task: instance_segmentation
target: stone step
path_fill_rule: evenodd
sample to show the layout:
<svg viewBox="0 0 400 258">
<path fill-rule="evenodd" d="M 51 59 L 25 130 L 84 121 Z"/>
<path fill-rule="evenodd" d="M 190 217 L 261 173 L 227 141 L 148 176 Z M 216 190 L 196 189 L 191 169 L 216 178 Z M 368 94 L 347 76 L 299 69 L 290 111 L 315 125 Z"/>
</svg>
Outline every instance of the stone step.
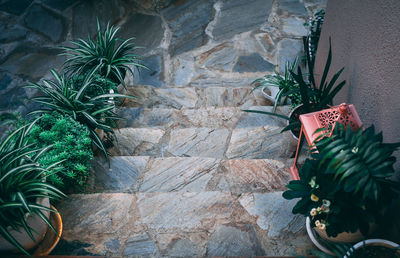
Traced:
<svg viewBox="0 0 400 258">
<path fill-rule="evenodd" d="M 87 192 L 118 192 L 122 193 L 147 192 L 174 192 L 178 191 L 185 192 L 221 191 L 238 194 L 254 192 L 269 192 L 283 190 L 291 178 L 288 167 L 282 161 L 267 159 L 247 159 L 225 160 L 213 158 L 195 157 L 178 157 L 154 158 L 147 156 L 118 156 L 111 158 L 110 164 L 103 159 L 98 157 L 94 160 L 92 168 L 92 176 L 93 180 Z"/>
<path fill-rule="evenodd" d="M 246 107 L 256 105 L 268 105 L 270 104 L 262 95 L 260 91 L 252 91 L 254 87 L 224 87 L 212 86 L 205 88 L 191 86 L 187 87 L 167 87 L 158 88 L 150 86 L 129 86 L 128 89 L 127 94 L 132 95 L 137 97 L 137 99 L 126 99 L 123 106 L 132 107 L 141 107 L 148 108 L 152 107 L 167 108 L 172 108 L 179 109 L 183 107 L 191 108 L 195 108 L 211 106 L 223 107 L 224 106 L 241 106 Z"/>
<path fill-rule="evenodd" d="M 286 120 L 272 116 L 262 114 L 245 112 L 239 107 L 222 107 L 186 108 L 177 109 L 169 108 L 155 108 L 123 107 L 118 110 L 119 115 L 126 119 L 119 122 L 120 128 L 132 127 L 137 128 L 151 127 L 164 129 L 169 128 L 201 127 L 216 128 L 237 128 L 261 126 L 273 126 L 282 127 L 286 126 Z M 272 106 L 252 106 L 247 109 L 272 112 Z M 280 107 L 277 112 L 287 113 L 288 107 Z"/>
<path fill-rule="evenodd" d="M 305 228 L 305 218 L 301 216 L 295 216 L 291 212 L 296 200 L 287 201 L 282 198 L 282 192 L 254 193 L 247 193 L 239 196 L 229 193 L 215 191 L 199 192 L 186 192 L 138 193 L 134 194 L 120 193 L 84 194 L 73 195 L 58 204 L 57 208 L 62 215 L 64 227 L 62 238 L 65 246 L 69 247 L 69 253 L 84 253 L 94 255 L 103 255 L 109 257 L 158 257 L 162 256 L 171 257 L 238 256 L 286 256 L 296 254 L 305 254 L 305 250 L 312 248 L 312 244 L 307 235 Z"/>
<path fill-rule="evenodd" d="M 116 141 L 111 153 L 117 156 L 143 156 L 166 157 L 201 157 L 224 158 L 232 159 L 237 158 L 266 159 L 285 159 L 290 158 L 295 147 L 296 143 L 287 132 L 281 133 L 282 127 L 272 126 L 253 126 L 255 127 L 233 128 L 209 128 L 205 127 L 173 128 L 162 129 L 156 128 L 123 128 L 116 131 Z"/>
</svg>

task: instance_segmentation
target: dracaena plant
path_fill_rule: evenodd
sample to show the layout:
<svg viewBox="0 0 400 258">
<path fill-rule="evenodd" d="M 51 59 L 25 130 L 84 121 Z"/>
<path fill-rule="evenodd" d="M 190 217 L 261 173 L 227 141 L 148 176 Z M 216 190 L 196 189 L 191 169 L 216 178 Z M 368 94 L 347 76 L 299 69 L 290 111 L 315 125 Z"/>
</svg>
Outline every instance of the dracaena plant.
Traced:
<svg viewBox="0 0 400 258">
<path fill-rule="evenodd" d="M 104 31 L 102 31 L 99 21 L 97 19 L 97 34 L 95 38 L 88 37 L 87 41 L 80 39 L 70 42 L 75 46 L 71 47 L 61 47 L 65 51 L 61 54 L 67 56 L 67 59 L 64 64 L 66 71 L 74 75 L 80 75 L 89 73 L 96 69 L 101 76 L 109 79 L 116 83 L 121 83 L 125 88 L 124 79 L 126 72 L 130 72 L 133 77 L 134 73 L 131 67 L 144 68 L 148 68 L 140 63 L 141 56 L 135 53 L 135 50 L 139 48 L 132 43 L 133 38 L 129 38 L 124 40 L 117 37 L 117 33 L 120 28 L 112 26 L 108 23 Z"/>
<path fill-rule="evenodd" d="M 42 157 L 51 146 L 41 148 L 37 148 L 26 139 L 33 125 L 33 123 L 22 126 L 10 133 L 0 144 L 0 235 L 26 255 L 30 255 L 13 236 L 12 230 L 19 231 L 24 230 L 29 237 L 35 241 L 34 233 L 32 229 L 26 222 L 28 214 L 37 216 L 45 222 L 52 230 L 56 232 L 49 220 L 43 213 L 44 211 L 57 212 L 51 208 L 44 206 L 38 203 L 38 199 L 43 198 L 48 198 L 51 200 L 56 200 L 66 196 L 55 187 L 45 181 L 46 177 L 54 172 L 57 167 L 62 161 L 49 163 L 46 167 L 39 166 L 38 160 Z"/>
<path fill-rule="evenodd" d="M 292 180 L 287 186 L 288 190 L 284 192 L 283 197 L 287 199 L 301 198 L 293 208 L 293 213 L 299 213 L 310 217 L 312 225 L 325 230 L 329 237 L 344 232 L 355 232 L 358 228 L 365 236 L 368 232 L 370 222 L 376 223 L 383 217 L 383 212 L 397 195 L 396 191 L 400 185 L 388 179 L 394 174 L 393 164 L 396 160 L 392 154 L 399 147 L 400 143 L 392 144 L 382 143 L 382 133 L 375 134 L 374 126 L 354 131 L 337 123 L 330 137 L 325 132 L 314 145 L 319 152 L 312 154 L 312 158 L 307 160 L 299 172 L 300 180 Z"/>
<path fill-rule="evenodd" d="M 314 70 L 314 62 L 308 47 L 307 39 L 304 44 L 304 49 L 307 55 L 307 63 L 308 73 L 304 75 L 300 66 L 297 67 L 297 73 L 290 71 L 291 74 L 298 86 L 295 90 L 287 93 L 292 93 L 297 92 L 300 96 L 302 106 L 302 114 L 319 111 L 327 108 L 328 106 L 333 104 L 333 99 L 341 89 L 342 89 L 346 82 L 345 80 L 337 83 L 340 76 L 344 69 L 343 67 L 328 80 L 328 75 L 332 60 L 331 42 L 329 39 L 329 50 L 328 55 L 320 82 L 318 84 L 315 79 Z M 294 119 L 284 115 L 272 112 L 249 110 L 243 110 L 247 112 L 259 113 L 276 116 L 290 121 L 289 125 L 282 130 L 283 131 L 299 129 L 301 125 L 298 117 Z"/>
<path fill-rule="evenodd" d="M 85 91 L 94 84 L 93 77 L 97 70 L 95 69 L 90 73 L 85 75 L 84 79 L 80 85 L 75 85 L 78 81 L 59 74 L 55 70 L 50 70 L 55 80 L 44 80 L 42 84 L 32 83 L 28 87 L 39 90 L 43 95 L 31 99 L 42 105 L 43 109 L 34 110 L 30 113 L 49 113 L 56 111 L 70 116 L 88 128 L 93 144 L 102 151 L 106 158 L 108 157 L 106 147 L 96 131 L 98 129 L 114 134 L 113 128 L 117 127 L 117 120 L 123 119 L 114 112 L 115 107 L 114 102 L 118 98 L 134 98 L 131 96 L 114 93 L 103 94 L 98 96 L 92 97 L 86 95 Z"/>
</svg>

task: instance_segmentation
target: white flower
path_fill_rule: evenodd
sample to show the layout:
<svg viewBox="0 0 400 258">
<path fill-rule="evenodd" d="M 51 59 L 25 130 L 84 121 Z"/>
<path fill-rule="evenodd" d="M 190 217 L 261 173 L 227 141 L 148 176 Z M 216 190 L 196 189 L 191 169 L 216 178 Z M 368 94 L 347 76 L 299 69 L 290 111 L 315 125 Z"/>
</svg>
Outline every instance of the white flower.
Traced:
<svg viewBox="0 0 400 258">
<path fill-rule="evenodd" d="M 310 215 L 314 217 L 315 216 L 317 215 L 317 209 L 313 208 L 310 212 Z"/>
<path fill-rule="evenodd" d="M 315 224 L 318 228 L 321 224 L 319 220 L 316 220 L 315 223 Z"/>
<path fill-rule="evenodd" d="M 326 208 L 330 206 L 331 202 L 329 200 L 323 199 L 322 202 L 323 204 Z"/>
<path fill-rule="evenodd" d="M 325 224 L 321 223 L 317 226 L 319 228 L 317 229 L 324 230 L 325 230 L 326 226 Z"/>
<path fill-rule="evenodd" d="M 357 148 L 359 147 L 353 147 L 352 151 L 353 153 L 357 153 L 359 149 Z"/>
</svg>

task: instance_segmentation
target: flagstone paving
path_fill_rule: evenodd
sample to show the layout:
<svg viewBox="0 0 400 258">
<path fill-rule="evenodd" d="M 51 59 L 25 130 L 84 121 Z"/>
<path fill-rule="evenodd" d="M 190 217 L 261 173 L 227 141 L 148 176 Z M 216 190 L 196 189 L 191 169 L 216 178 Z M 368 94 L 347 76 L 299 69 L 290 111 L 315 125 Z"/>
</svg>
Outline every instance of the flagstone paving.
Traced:
<svg viewBox="0 0 400 258">
<path fill-rule="evenodd" d="M 57 206 L 64 219 L 63 241 L 88 254 L 121 257 L 178 257 L 288 255 L 301 254 L 313 247 L 306 234 L 304 217 L 294 215 L 290 212 L 295 202 L 282 199 L 282 192 L 290 180 L 289 167 L 295 144 L 287 133 L 280 133 L 285 124 L 282 120 L 260 114 L 243 112 L 242 109 L 272 111 L 272 106 L 262 106 L 265 102 L 246 88 L 204 88 L 188 87 L 154 88 L 147 86 L 129 87 L 129 92 L 144 96 L 145 101 L 139 102 L 126 101 L 119 112 L 128 120 L 121 122 L 121 129 L 115 131 L 117 140 L 109 162 L 98 156 L 93 162 L 90 186 L 85 193 L 72 195 Z M 282 107 L 282 112 L 288 112 L 288 107 Z"/>
</svg>

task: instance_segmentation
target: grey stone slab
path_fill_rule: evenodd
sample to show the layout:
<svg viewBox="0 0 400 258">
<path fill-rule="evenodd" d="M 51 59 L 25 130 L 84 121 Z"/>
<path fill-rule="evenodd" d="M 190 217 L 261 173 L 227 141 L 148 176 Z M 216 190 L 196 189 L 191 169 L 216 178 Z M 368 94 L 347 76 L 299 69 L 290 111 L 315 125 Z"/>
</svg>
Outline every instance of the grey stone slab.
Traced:
<svg viewBox="0 0 400 258">
<path fill-rule="evenodd" d="M 292 36 L 299 37 L 306 36 L 308 32 L 304 24 L 306 21 L 307 20 L 296 17 L 288 17 L 290 18 L 286 18 L 282 19 L 282 31 L 287 34 Z"/>
<path fill-rule="evenodd" d="M 127 39 L 134 37 L 133 43 L 136 45 L 144 48 L 140 49 L 137 49 L 137 52 L 142 54 L 147 53 L 151 50 L 159 46 L 164 36 L 164 30 L 162 27 L 162 22 L 160 17 L 158 16 L 149 15 L 137 13 L 137 14 L 130 15 L 128 20 L 121 26 L 119 33 L 120 37 Z M 153 62 L 153 60 L 149 60 L 148 63 Z"/>
<path fill-rule="evenodd" d="M 113 253 L 118 252 L 118 251 L 120 248 L 121 244 L 118 239 L 109 239 L 106 243 L 105 241 L 105 246 L 109 251 Z"/>
<path fill-rule="evenodd" d="M 195 89 L 190 87 L 176 87 L 172 88 L 158 88 L 154 89 L 156 101 L 159 103 L 159 107 L 170 107 L 179 108 L 183 107 L 194 108 L 198 100 L 198 96 Z"/>
<path fill-rule="evenodd" d="M 8 74 L 3 74 L 0 80 L 0 90 L 3 90 L 7 88 L 10 83 L 11 83 L 12 79 Z"/>
<path fill-rule="evenodd" d="M 255 193 L 243 194 L 239 199 L 242 206 L 248 211 L 250 215 L 257 217 L 257 224 L 261 229 L 266 230 L 269 237 L 278 237 L 283 233 L 287 232 L 296 233 L 302 230 L 305 226 L 304 222 L 305 218 L 301 216 L 292 214 L 292 209 L 298 200 L 285 200 L 282 196 L 283 192 L 279 192 L 267 193 Z M 297 221 L 297 217 L 302 217 L 301 222 Z M 293 223 L 294 220 L 297 223 Z"/>
<path fill-rule="evenodd" d="M 117 140 L 117 147 L 119 155 L 129 156 L 134 155 L 146 156 L 151 155 L 161 155 L 160 150 L 160 146 L 159 144 L 162 137 L 165 133 L 165 131 L 160 129 L 144 128 L 124 128 L 115 132 Z"/>
<path fill-rule="evenodd" d="M 144 85 L 149 85 L 157 87 L 159 87 L 163 85 L 162 60 L 161 56 L 151 56 L 144 58 L 140 63 L 144 65 L 150 69 L 147 69 L 141 68 L 139 72 L 137 68 L 135 68 L 135 73 L 134 82 L 135 84 Z"/>
<path fill-rule="evenodd" d="M 54 8 L 54 9 L 62 11 L 71 6 L 75 3 L 76 3 L 80 0 L 42 0 L 42 4 L 43 3 L 49 7 Z"/>
<path fill-rule="evenodd" d="M 182 191 L 205 191 L 208 183 L 219 166 L 220 160 L 212 158 L 202 158 L 198 157 L 188 158 L 179 158 L 172 157 L 168 158 L 158 158 L 153 161 L 150 166 L 144 174 L 142 178 L 142 182 L 139 189 L 139 192 L 159 192 Z"/>
<path fill-rule="evenodd" d="M 192 1 L 186 1 L 180 4 L 172 5 L 162 11 L 161 13 L 165 18 L 172 33 L 172 36 L 169 50 L 172 55 L 177 55 L 194 49 L 206 43 L 207 39 L 206 35 L 204 31 L 212 17 L 213 5 L 212 1 L 202 0 L 195 1 L 191 0 Z"/>
<path fill-rule="evenodd" d="M 61 66 L 65 58 L 57 55 L 61 52 L 53 49 L 42 48 L 38 48 L 34 49 L 27 46 L 21 46 L 21 48 L 16 49 L 12 54 L 8 56 L 4 63 L 2 65 L 3 70 L 15 75 L 21 75 L 22 77 L 26 77 L 31 81 L 37 81 L 49 73 L 49 67 L 56 69 Z"/>
<path fill-rule="evenodd" d="M 213 192 L 185 193 L 183 192 L 171 192 L 169 193 L 138 193 L 137 196 L 138 207 L 141 215 L 142 221 L 149 229 L 157 230 L 159 232 L 171 232 L 175 233 L 184 232 L 189 232 L 209 230 L 217 223 L 229 223 L 232 214 L 235 208 L 235 199 L 229 193 Z"/>
<path fill-rule="evenodd" d="M 190 83 L 192 78 L 194 74 L 194 65 L 193 61 L 194 60 L 181 58 L 177 60 L 177 67 L 174 72 L 173 76 L 174 80 L 174 84 L 177 86 L 186 86 Z"/>
<path fill-rule="evenodd" d="M 62 41 L 65 36 L 65 27 L 64 22 L 62 17 L 44 8 L 39 5 L 33 5 L 29 10 L 27 14 L 24 19 L 25 25 L 29 28 L 45 36 L 54 42 L 58 42 Z"/>
<path fill-rule="evenodd" d="M 290 39 L 282 39 L 282 40 L 278 42 L 276 53 L 277 58 L 281 72 L 284 72 L 285 64 L 288 61 L 293 62 L 297 56 L 299 59 L 301 59 L 303 49 L 303 45 L 302 40 Z"/>
<path fill-rule="evenodd" d="M 176 123 L 175 118 L 178 111 L 174 109 L 158 108 L 147 109 L 139 108 L 132 108 L 126 107 L 128 108 L 121 108 L 118 113 L 127 120 L 122 121 L 119 123 L 120 127 L 148 127 L 167 128 L 171 126 Z"/>
<path fill-rule="evenodd" d="M 254 53 L 248 56 L 240 56 L 237 61 L 234 67 L 233 68 L 233 72 L 241 72 L 239 73 L 248 72 L 264 72 L 273 71 L 274 65 L 271 63 L 265 60 L 258 53 Z"/>
<path fill-rule="evenodd" d="M 305 228 L 305 220 L 304 216 L 291 214 L 292 208 L 298 200 L 285 200 L 282 196 L 282 192 L 275 192 L 271 193 L 254 193 L 242 194 L 239 200 L 241 204 L 249 214 L 256 218 L 256 222 L 261 231 L 258 235 L 261 242 L 268 255 L 283 256 L 289 256 L 295 254 L 306 254 L 308 250 L 315 248 L 307 235 Z"/>
<path fill-rule="evenodd" d="M 235 0 L 237 1 L 224 0 L 220 9 L 220 13 L 217 17 L 216 23 L 212 32 L 213 37 L 217 40 L 225 39 L 230 38 L 235 35 L 243 32 L 252 30 L 258 28 L 262 24 L 266 22 L 271 11 L 273 0 Z"/>
<path fill-rule="evenodd" d="M 157 251 L 157 247 L 155 244 L 149 237 L 146 233 L 142 233 L 131 236 L 126 242 L 124 252 L 124 256 L 129 256 L 148 255 L 152 255 Z"/>
<path fill-rule="evenodd" d="M 210 236 L 208 247 L 207 256 L 211 257 L 222 256 L 246 256 L 265 255 L 261 247 L 256 245 L 257 241 L 252 240 L 255 236 L 249 232 L 230 226 L 218 225 L 214 233 Z"/>
<path fill-rule="evenodd" d="M 3 32 L 0 35 L 0 43 L 7 43 L 15 41 L 19 41 L 25 39 L 28 33 L 28 32 L 25 28 L 19 27 L 15 27 L 7 28 L 0 26 L 0 30 Z"/>
<path fill-rule="evenodd" d="M 286 189 L 285 187 L 291 179 L 289 170 L 284 163 L 276 160 L 258 159 L 240 159 L 236 160 L 228 160 L 223 163 L 224 176 L 229 186 L 230 192 L 238 194 L 256 192 L 272 192 Z"/>
<path fill-rule="evenodd" d="M 142 173 L 145 169 L 149 161 L 150 157 L 124 156 L 118 156 L 110 158 L 110 164 L 106 160 L 99 158 L 95 159 L 92 165 L 92 169 L 94 177 L 94 191 L 109 192 L 128 192 L 132 190 L 138 178 Z"/>
<path fill-rule="evenodd" d="M 97 30 L 96 18 L 98 18 L 103 30 L 108 22 L 113 24 L 120 19 L 124 12 L 124 7 L 123 9 L 118 1 L 98 0 L 87 0 L 81 2 L 73 7 L 72 32 L 73 38 L 76 39 L 80 38 L 85 39 L 89 36 L 94 36 Z"/>
<path fill-rule="evenodd" d="M 230 132 L 226 129 L 197 128 L 185 128 L 183 129 L 175 129 L 171 131 L 170 135 L 170 139 L 168 145 L 168 152 L 175 156 L 179 156 L 188 157 L 192 156 L 222 158 L 226 149 L 226 143 Z"/>
<path fill-rule="evenodd" d="M 304 4 L 302 4 L 300 0 L 278 0 L 278 5 L 280 10 L 286 11 L 290 13 L 302 15 L 307 15 L 307 12 L 304 6 Z"/>
<path fill-rule="evenodd" d="M 6 1 L 2 1 L 2 2 L 0 5 L 0 10 L 11 14 L 17 15 L 21 15 L 32 2 L 34 0 L 10 0 Z"/>
<path fill-rule="evenodd" d="M 237 158 L 269 159 L 277 158 L 281 156 L 281 146 L 283 145 L 283 141 L 282 136 L 279 132 L 283 129 L 278 127 L 262 126 L 264 127 L 259 127 L 239 128 L 233 130 L 231 138 L 228 149 L 226 153 L 226 157 L 230 159 Z"/>
<path fill-rule="evenodd" d="M 221 48 L 223 46 L 219 46 L 215 48 L 208 51 L 204 53 L 200 56 L 200 62 L 205 64 L 204 65 L 205 67 L 218 70 L 225 71 L 231 71 L 235 61 L 238 55 L 237 51 L 233 48 L 228 46 Z"/>
</svg>

